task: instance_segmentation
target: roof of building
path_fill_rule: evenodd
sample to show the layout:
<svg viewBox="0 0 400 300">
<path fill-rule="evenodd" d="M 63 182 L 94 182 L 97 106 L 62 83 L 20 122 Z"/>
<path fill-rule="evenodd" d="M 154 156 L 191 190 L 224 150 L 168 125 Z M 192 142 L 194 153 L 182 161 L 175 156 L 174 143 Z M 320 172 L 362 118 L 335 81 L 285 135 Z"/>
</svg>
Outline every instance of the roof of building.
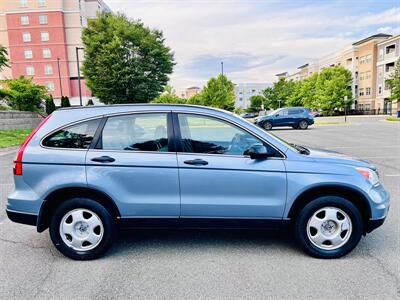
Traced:
<svg viewBox="0 0 400 300">
<path fill-rule="evenodd" d="M 185 90 L 197 89 L 195 90 L 200 89 L 202 88 L 195 86 L 191 86 L 193 87 L 189 87 Z"/>
<path fill-rule="evenodd" d="M 372 35 L 368 37 L 354 43 L 351 45 L 359 45 L 374 39 L 377 38 L 389 38 L 393 36 L 389 34 L 379 33 L 378 34 Z"/>
<path fill-rule="evenodd" d="M 275 76 L 286 76 L 290 73 L 286 72 L 282 72 L 282 73 L 275 74 Z"/>
<path fill-rule="evenodd" d="M 377 44 L 379 45 L 385 43 L 390 42 L 397 39 L 400 39 L 400 35 L 395 35 L 397 36 L 392 36 L 392 37 L 382 41 Z"/>
<path fill-rule="evenodd" d="M 299 67 L 298 68 L 298 69 L 302 69 L 310 65 L 307 63 Z"/>
</svg>

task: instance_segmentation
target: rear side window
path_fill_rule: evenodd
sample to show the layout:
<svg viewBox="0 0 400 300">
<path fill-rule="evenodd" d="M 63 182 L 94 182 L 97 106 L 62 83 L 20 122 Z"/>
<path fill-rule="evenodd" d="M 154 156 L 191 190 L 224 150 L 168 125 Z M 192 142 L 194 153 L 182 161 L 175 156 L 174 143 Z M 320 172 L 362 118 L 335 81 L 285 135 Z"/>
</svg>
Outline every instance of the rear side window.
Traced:
<svg viewBox="0 0 400 300">
<path fill-rule="evenodd" d="M 101 148 L 107 150 L 149 151 L 168 152 L 167 116 L 167 113 L 149 113 L 147 114 L 137 114 L 109 117 L 104 127 L 101 138 Z"/>
<path fill-rule="evenodd" d="M 43 142 L 42 145 L 47 147 L 58 148 L 86 149 L 89 148 L 92 141 L 97 128 L 100 122 L 100 119 L 95 119 L 70 126 L 60 130 L 47 137 Z"/>
<path fill-rule="evenodd" d="M 300 114 L 304 112 L 302 109 L 292 109 L 290 110 L 289 111 L 289 115 L 291 115 Z"/>
</svg>

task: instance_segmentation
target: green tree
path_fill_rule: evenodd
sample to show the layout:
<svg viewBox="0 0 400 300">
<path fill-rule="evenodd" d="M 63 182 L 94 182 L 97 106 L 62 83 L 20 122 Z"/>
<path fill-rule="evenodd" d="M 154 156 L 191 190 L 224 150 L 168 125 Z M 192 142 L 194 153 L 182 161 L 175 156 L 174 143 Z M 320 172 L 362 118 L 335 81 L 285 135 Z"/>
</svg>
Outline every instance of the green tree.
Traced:
<svg viewBox="0 0 400 300">
<path fill-rule="evenodd" d="M 220 74 L 217 78 L 211 78 L 207 83 L 203 90 L 200 94 L 203 101 L 203 105 L 210 106 L 227 110 L 232 111 L 234 110 L 235 96 L 234 90 L 234 86 L 233 82 L 228 79 L 225 75 Z"/>
<path fill-rule="evenodd" d="M 46 99 L 46 112 L 49 116 L 56 108 L 55 104 L 53 98 L 53 97 L 50 93 Z"/>
<path fill-rule="evenodd" d="M 68 97 L 66 96 L 62 96 L 61 99 L 61 107 L 71 107 L 71 105 Z"/>
<path fill-rule="evenodd" d="M 148 29 L 141 21 L 131 21 L 124 14 L 102 13 L 95 19 L 89 21 L 88 27 L 84 29 L 82 38 L 85 46 L 85 58 L 83 66 L 83 71 L 88 86 L 96 97 L 106 104 L 121 103 L 133 103 L 148 102 L 157 97 L 163 90 L 168 81 L 168 75 L 172 73 L 174 63 L 171 49 L 164 45 L 165 40 L 161 31 Z"/>
<path fill-rule="evenodd" d="M 347 104 L 351 103 L 352 96 L 351 89 L 351 84 L 352 76 L 350 71 L 341 66 L 334 66 L 336 67 L 327 68 L 321 71 L 316 82 L 316 94 L 315 92 L 316 102 L 317 106 L 326 114 L 330 114 L 336 109 L 340 109 L 344 108 L 345 103 L 344 98 L 346 95 L 348 99 Z"/>
<path fill-rule="evenodd" d="M 177 96 L 178 95 L 165 93 L 158 96 L 158 97 L 151 101 L 153 103 L 163 103 L 180 104 L 185 104 L 186 102 L 186 100 Z"/>
<path fill-rule="evenodd" d="M 262 106 L 265 101 L 265 97 L 261 95 L 254 95 L 250 97 L 250 106 L 245 110 L 248 112 L 259 112 L 262 108 Z"/>
<path fill-rule="evenodd" d="M 398 102 L 400 101 L 400 59 L 397 60 L 397 61 L 394 69 L 389 76 L 388 80 L 388 84 L 390 88 L 391 92 L 390 100 L 394 100 Z"/>
<path fill-rule="evenodd" d="M 201 92 L 199 93 L 194 95 L 188 99 L 187 100 L 187 104 L 198 105 L 204 105 L 204 102 L 202 93 Z"/>
<path fill-rule="evenodd" d="M 290 95 L 285 104 L 288 106 L 294 107 L 295 106 L 303 106 L 303 98 L 302 91 L 303 81 L 296 81 L 293 83 L 293 87 Z"/>
<path fill-rule="evenodd" d="M 7 54 L 8 55 L 6 48 L 4 46 L 0 45 L 0 71 L 5 67 L 9 67 L 8 62 Z"/>
<path fill-rule="evenodd" d="M 94 105 L 94 104 L 92 99 L 89 99 L 86 104 L 86 106 L 90 106 Z"/>
<path fill-rule="evenodd" d="M 40 85 L 32 83 L 32 78 L 26 78 L 22 76 L 17 79 L 9 80 L 5 81 L 7 87 L 5 88 L 3 92 L 6 96 L 6 101 L 8 105 L 14 109 L 24 111 L 35 111 L 39 110 L 42 99 L 45 99 L 47 95 L 47 87 Z"/>
<path fill-rule="evenodd" d="M 300 96 L 302 100 L 302 105 L 306 107 L 314 109 L 318 109 L 318 102 L 316 98 L 316 85 L 318 78 L 318 73 L 315 73 L 303 80 L 302 83 L 300 90 Z"/>
<path fill-rule="evenodd" d="M 277 109 L 278 107 L 282 107 L 286 106 L 286 103 L 289 99 L 293 91 L 295 83 L 291 80 L 287 80 L 284 78 L 280 78 L 279 81 L 274 83 L 272 87 L 269 87 L 264 90 L 263 93 L 265 100 L 264 106 L 267 108 Z"/>
</svg>

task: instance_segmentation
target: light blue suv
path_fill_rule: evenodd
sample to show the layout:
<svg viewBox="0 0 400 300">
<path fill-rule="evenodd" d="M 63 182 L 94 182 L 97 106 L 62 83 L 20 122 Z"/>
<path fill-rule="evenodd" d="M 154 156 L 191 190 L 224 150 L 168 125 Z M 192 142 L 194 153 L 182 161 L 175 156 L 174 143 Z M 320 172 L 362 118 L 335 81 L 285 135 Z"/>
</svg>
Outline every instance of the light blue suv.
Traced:
<svg viewBox="0 0 400 300">
<path fill-rule="evenodd" d="M 51 238 L 57 249 L 70 258 L 83 260 L 95 258 L 105 252 L 115 238 L 118 228 L 127 227 L 236 228 L 291 228 L 301 246 L 312 256 L 324 258 L 333 258 L 345 255 L 357 245 L 361 236 L 383 224 L 389 208 L 389 196 L 379 181 L 375 167 L 364 161 L 349 158 L 339 154 L 314 150 L 287 143 L 271 135 L 259 127 L 229 112 L 199 106 L 179 105 L 145 105 L 141 104 L 61 109 L 56 111 L 44 120 L 20 147 L 14 163 L 15 189 L 8 197 L 7 214 L 12 221 L 36 226 L 39 233 L 49 228 Z"/>
</svg>

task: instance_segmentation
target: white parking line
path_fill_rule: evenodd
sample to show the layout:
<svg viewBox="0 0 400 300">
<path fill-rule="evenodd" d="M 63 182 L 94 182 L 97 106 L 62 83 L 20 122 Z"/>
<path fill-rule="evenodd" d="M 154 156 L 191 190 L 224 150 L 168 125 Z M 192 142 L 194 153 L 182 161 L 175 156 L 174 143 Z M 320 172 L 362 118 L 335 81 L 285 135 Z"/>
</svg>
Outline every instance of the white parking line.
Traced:
<svg viewBox="0 0 400 300">
<path fill-rule="evenodd" d="M 384 175 L 387 177 L 400 177 L 400 174 L 387 174 L 389 175 Z"/>
</svg>

